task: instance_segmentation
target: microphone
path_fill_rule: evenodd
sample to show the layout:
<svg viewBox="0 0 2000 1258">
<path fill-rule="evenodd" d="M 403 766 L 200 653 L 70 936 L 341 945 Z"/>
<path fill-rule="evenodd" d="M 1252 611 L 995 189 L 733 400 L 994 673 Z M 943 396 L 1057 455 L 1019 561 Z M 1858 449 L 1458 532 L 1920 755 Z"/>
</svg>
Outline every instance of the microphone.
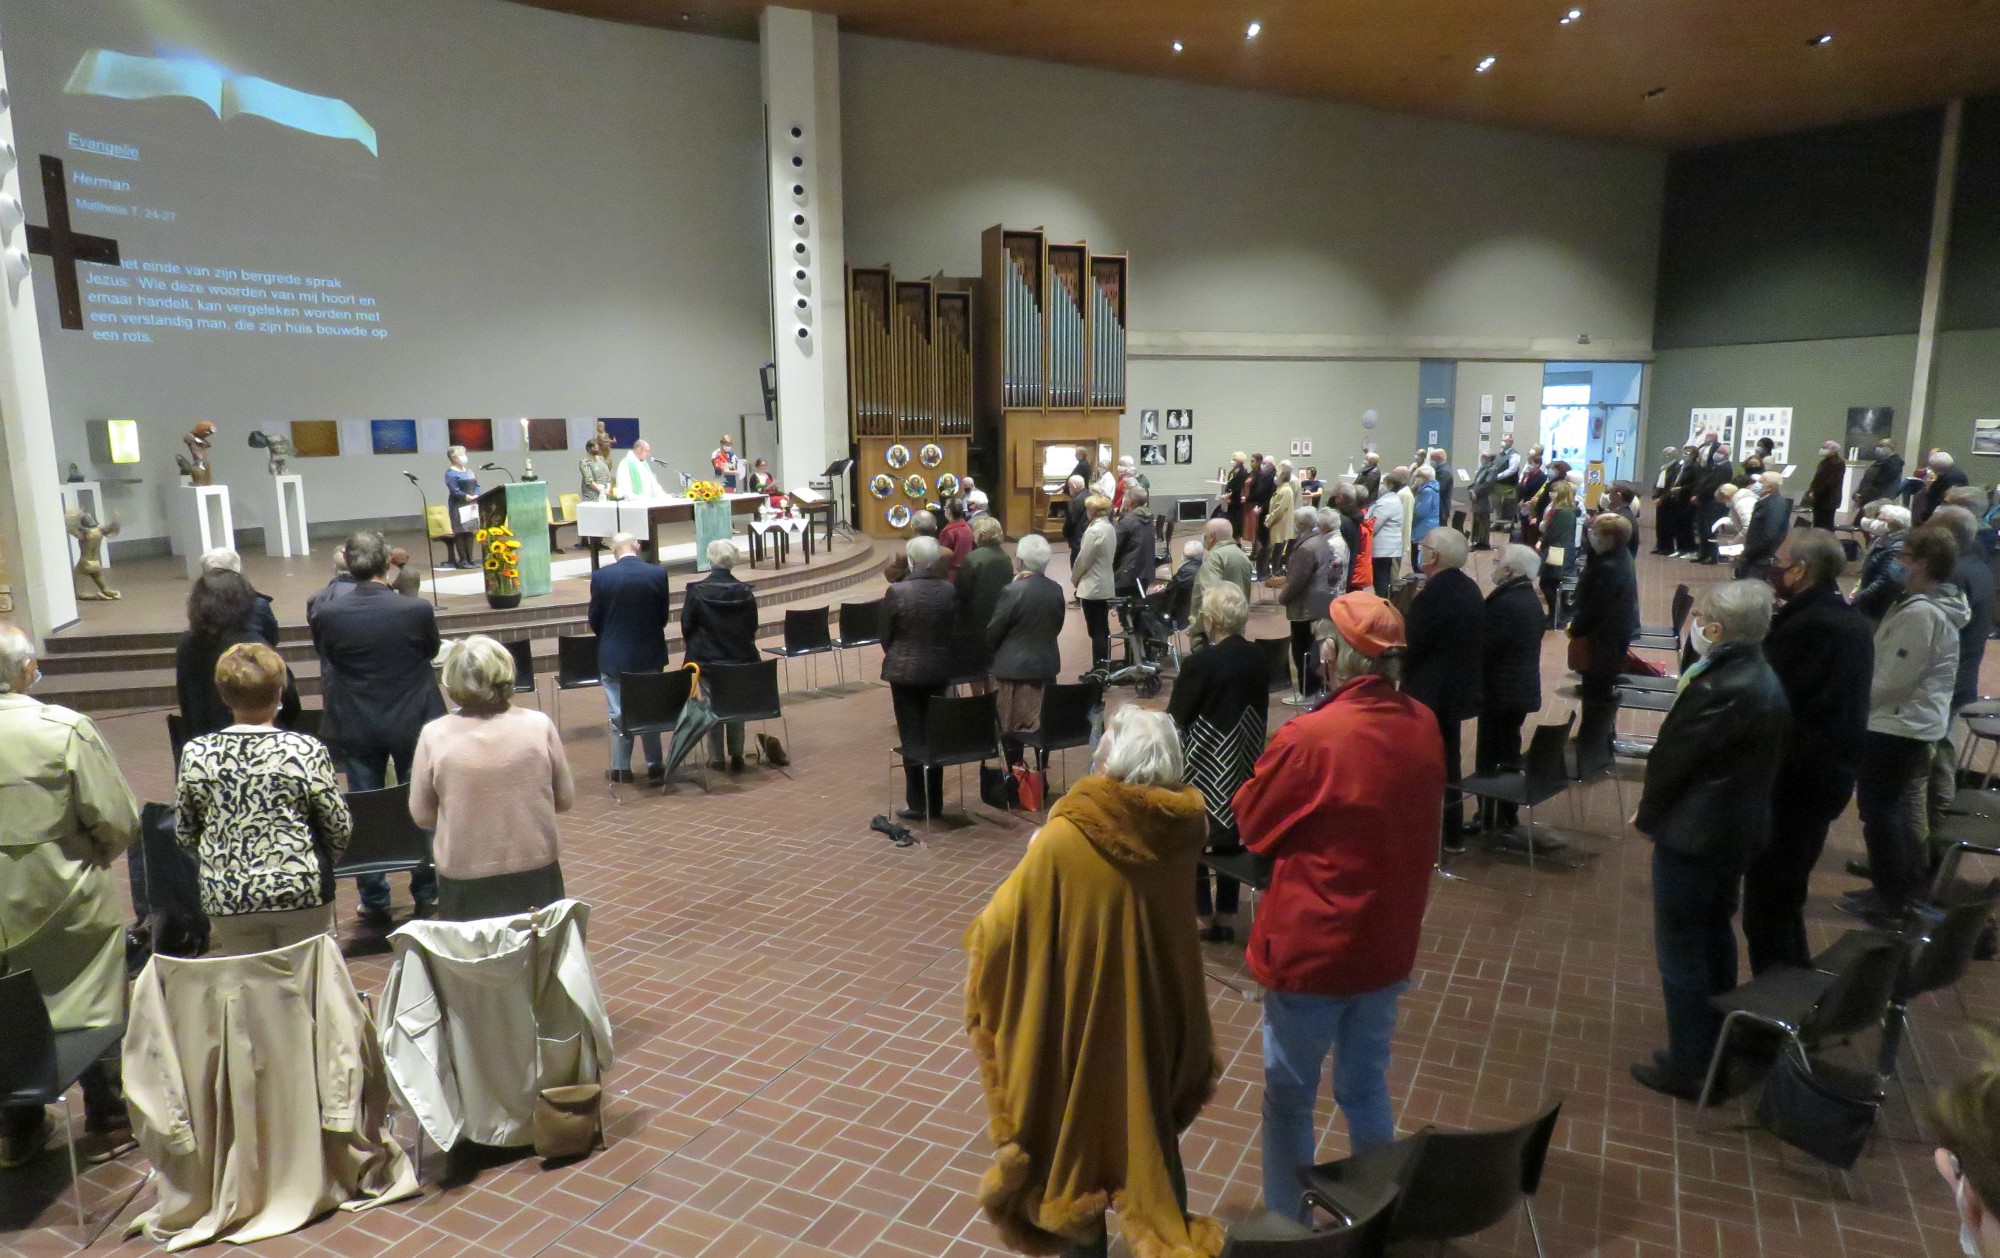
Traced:
<svg viewBox="0 0 2000 1258">
<path fill-rule="evenodd" d="M 405 471 L 401 474 L 412 484 L 420 484 L 419 479 L 413 472 Z"/>
</svg>

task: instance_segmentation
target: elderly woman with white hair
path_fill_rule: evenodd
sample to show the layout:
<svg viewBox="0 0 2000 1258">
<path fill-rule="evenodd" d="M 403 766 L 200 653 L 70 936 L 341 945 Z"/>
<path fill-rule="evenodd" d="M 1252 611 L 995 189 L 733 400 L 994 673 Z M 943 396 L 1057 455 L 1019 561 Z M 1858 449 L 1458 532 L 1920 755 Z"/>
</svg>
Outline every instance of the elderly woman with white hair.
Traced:
<svg viewBox="0 0 2000 1258">
<path fill-rule="evenodd" d="M 941 694 L 958 671 L 956 645 L 957 598 L 954 587 L 943 578 L 945 552 L 934 537 L 914 537 L 905 544 L 909 575 L 889 588 L 884 595 L 882 642 L 884 647 L 883 680 L 889 684 L 900 744 L 913 748 L 925 745 L 929 700 Z M 906 807 L 897 814 L 907 821 L 936 817 L 943 807 L 942 767 L 926 769 L 906 761 Z"/>
<path fill-rule="evenodd" d="M 1126 705 L 1112 714 L 1094 755 L 1094 770 L 1056 803 L 1019 863 L 966 933 L 968 1026 L 988 1097 L 996 1166 L 981 1188 L 981 1204 L 1006 1248 L 1031 1253 L 1102 1256 L 1108 1249 L 1104 1213 L 1113 1201 L 1129 1253 L 1215 1254 L 1225 1239 L 1215 1220 L 1189 1214 L 1177 1138 L 1195 1119 L 1213 1088 L 1217 1070 L 1198 945 L 1184 899 L 1201 851 L 1205 827 L 1201 794 L 1184 785 L 1180 750 L 1171 721 L 1161 714 Z"/>
<path fill-rule="evenodd" d="M 1347 546 L 1338 526 L 1339 513 L 1331 508 L 1302 507 L 1296 511 L 1298 537 L 1287 557 L 1284 584 L 1278 597 L 1290 626 L 1291 651 L 1297 682 L 1294 694 L 1283 701 L 1289 706 L 1301 706 L 1320 688 L 1314 641 L 1314 624 L 1325 616 L 1330 600 L 1345 592 L 1350 563 Z"/>
<path fill-rule="evenodd" d="M 1059 635 L 1067 612 L 1061 585 L 1044 575 L 1052 554 L 1045 536 L 1030 532 L 1016 546 L 1015 560 L 1021 572 L 1001 591 L 983 630 L 991 655 L 991 671 L 997 683 L 998 709 L 1004 751 L 1010 764 L 1022 763 L 1023 746 L 1017 735 L 1038 730 L 1043 687 L 1057 679 L 1061 662 Z M 1038 769 L 1046 768 L 1046 753 L 1042 753 Z"/>
<path fill-rule="evenodd" d="M 1870 541 L 1862 563 L 1853 605 L 1878 624 L 1903 593 L 1901 558 L 1911 525 L 1911 514 L 1908 508 L 1885 500 L 1876 500 L 1862 507 L 1858 528 Z"/>
<path fill-rule="evenodd" d="M 1515 542 L 1502 548 L 1491 575 L 1492 591 L 1486 596 L 1482 636 L 1481 699 L 1476 730 L 1475 771 L 1481 775 L 1519 768 L 1522 754 L 1522 731 L 1527 717 L 1541 707 L 1541 657 L 1545 626 L 1542 605 L 1536 593 L 1536 579 L 1543 562 L 1534 548 Z M 1487 831 L 1510 829 L 1519 824 L 1516 806 L 1484 798 L 1480 804 L 1479 829 Z"/>
<path fill-rule="evenodd" d="M 475 635 L 450 645 L 445 657 L 442 682 L 455 710 L 424 725 L 419 737 L 410 777 L 410 813 L 418 825 L 435 829 L 432 847 L 439 886 L 437 912 L 442 919 L 462 921 L 522 913 L 565 897 L 558 857 L 557 813 L 568 811 L 574 802 L 573 781 L 557 728 L 540 710 L 512 706 L 515 661 L 506 647 L 488 636 Z"/>
<path fill-rule="evenodd" d="M 1219 583 L 1206 588 L 1196 613 L 1206 645 L 1186 658 L 1175 681 L 1168 711 L 1180 733 L 1188 760 L 1190 778 L 1207 801 L 1210 847 L 1228 853 L 1242 846 L 1231 801 L 1238 787 L 1249 778 L 1265 743 L 1268 718 L 1269 670 L 1260 649 L 1242 636 L 1250 608 L 1239 587 Z M 1225 943 L 1235 939 L 1233 919 L 1239 903 L 1239 883 L 1216 873 L 1212 901 L 1209 870 L 1199 869 L 1195 882 L 1196 910 L 1206 940 Z"/>
<path fill-rule="evenodd" d="M 1736 987 L 1738 950 L 1732 926 L 1745 869 L 1770 838 L 1773 788 L 1789 724 L 1789 707 L 1781 684 L 1761 648 L 1773 615 L 1773 594 L 1768 582 L 1740 580 L 1710 585 L 1698 595 L 1692 615 L 1691 643 L 1699 659 L 1687 668 L 1646 765 L 1644 789 L 1633 825 L 1653 841 L 1652 879 L 1656 954 L 1665 999 L 1668 1045 L 1629 1068 L 1635 1080 L 1654 1091 L 1691 1100 L 1698 1094 L 1724 1019 L 1711 1000 Z"/>
<path fill-rule="evenodd" d="M 680 620 L 686 660 L 699 666 L 756 664 L 761 659 L 756 642 L 758 608 L 753 587 L 735 577 L 732 568 L 740 557 L 733 540 L 721 538 L 709 541 L 705 553 L 711 568 L 707 577 L 687 585 Z M 708 735 L 709 768 L 725 768 L 734 774 L 744 771 L 745 722 L 739 721 L 720 722 Z M 788 762 L 777 740 L 766 733 L 759 741 L 767 760 L 780 766 Z M 704 689 L 710 683 L 704 674 Z"/>
</svg>

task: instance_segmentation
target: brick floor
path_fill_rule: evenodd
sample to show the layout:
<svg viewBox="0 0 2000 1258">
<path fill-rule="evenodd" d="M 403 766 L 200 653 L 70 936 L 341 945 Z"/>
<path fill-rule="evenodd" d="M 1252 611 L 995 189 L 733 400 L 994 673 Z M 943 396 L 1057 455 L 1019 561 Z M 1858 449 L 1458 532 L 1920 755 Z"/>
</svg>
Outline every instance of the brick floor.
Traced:
<svg viewBox="0 0 2000 1258">
<path fill-rule="evenodd" d="M 790 697 L 793 767 L 657 794 L 611 794 L 600 778 L 608 750 L 595 695 L 573 692 L 563 705 L 570 758 L 587 788 L 562 827 L 566 885 L 593 908 L 591 947 L 615 1025 L 619 1063 L 608 1079 L 609 1149 L 573 1166 L 546 1171 L 532 1158 L 496 1164 L 406 1204 L 331 1218 L 255 1250 L 266 1254 L 773 1255 L 973 1256 L 999 1253 L 971 1195 L 988 1153 L 973 1062 L 961 1032 L 961 929 L 1020 855 L 1033 823 L 990 818 L 940 831 L 925 847 L 897 851 L 865 825 L 890 802 L 888 690 L 850 673 L 843 693 Z M 1637 1088 L 1625 1067 L 1665 1040 L 1651 944 L 1646 841 L 1621 829 L 1618 798 L 1608 782 L 1578 793 L 1577 825 L 1612 837 L 1579 840 L 1580 870 L 1539 869 L 1472 854 L 1457 864 L 1473 881 L 1436 881 L 1414 984 L 1404 1003 L 1391 1080 L 1401 1129 L 1515 1121 L 1558 1095 L 1565 1103 L 1537 1212 L 1549 1254 L 1761 1254 L 1846 1258 L 1955 1254 L 1955 1217 L 1899 1096 L 1892 1094 L 1876 1142 L 1843 1189 L 1834 1176 L 1719 1110 L 1698 1129 L 1690 1109 Z M 1258 1205 L 1259 1016 L 1237 951 L 1216 945 L 1207 950 L 1211 1007 L 1225 1073 L 1217 1096 L 1183 1142 L 1195 1207 L 1236 1220 Z M 0 1178 L 0 1252 L 43 1254 L 71 1249 L 66 1165 L 57 1154 L 29 1174 Z M 162 800 L 170 786 L 162 717 L 149 712 L 102 720 L 138 793 Z M 1965 1017 L 1951 995 L 1918 1002 L 1915 1033 L 1936 1071 L 1958 1073 L 1977 1053 Z M 1847 926 L 1828 901 L 1850 882 L 1838 869 L 1860 846 L 1851 812 L 1839 825 L 1814 888 L 1811 929 L 1825 943 Z M 1715 573 L 1646 556 L 1641 567 L 1648 618 L 1663 618 L 1671 583 Z M 106 1209 L 138 1181 L 135 1156 L 87 1173 L 86 1197 Z M 1532 1253 L 1524 1221 L 1514 1220 L 1455 1248 L 1467 1254 Z M 1960 986 L 1975 1016 L 2000 1009 L 1993 967 L 1982 965 Z M 380 989 L 387 963 L 376 956 L 352 962 L 362 989 Z M 1081 619 L 1073 616 L 1065 647 L 1072 668 L 1084 661 Z M 1251 636 L 1281 634 L 1274 609 L 1260 604 Z M 1329 1116 L 1321 1151 L 1337 1156 L 1345 1133 Z M 1561 675 L 1561 642 L 1550 637 L 1545 676 Z M 1553 686 L 1546 716 L 1568 713 Z M 120 1249 L 115 1226 L 97 1250 Z M 1573 821 L 1560 803 L 1547 820 Z"/>
</svg>

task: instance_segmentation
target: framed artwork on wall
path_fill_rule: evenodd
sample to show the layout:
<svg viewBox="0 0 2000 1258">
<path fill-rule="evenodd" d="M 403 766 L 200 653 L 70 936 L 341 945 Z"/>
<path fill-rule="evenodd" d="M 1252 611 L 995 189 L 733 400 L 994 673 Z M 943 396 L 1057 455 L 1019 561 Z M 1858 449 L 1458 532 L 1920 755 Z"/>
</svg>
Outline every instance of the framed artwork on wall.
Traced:
<svg viewBox="0 0 2000 1258">
<path fill-rule="evenodd" d="M 636 418 L 600 418 L 598 421 L 610 435 L 615 449 L 629 449 L 640 437 L 640 421 Z"/>
<path fill-rule="evenodd" d="M 296 455 L 300 457 L 334 457 L 340 455 L 341 447 L 338 422 L 330 419 L 314 419 L 289 422 L 290 435 Z"/>
<path fill-rule="evenodd" d="M 1142 465 L 1157 466 L 1166 465 L 1166 447 L 1162 444 L 1141 444 L 1139 461 Z"/>
<path fill-rule="evenodd" d="M 561 418 L 530 418 L 529 423 L 529 450 L 534 452 L 545 451 L 563 451 L 569 448 L 568 420 Z"/>
<path fill-rule="evenodd" d="M 418 438 L 416 421 L 412 419 L 377 419 L 369 421 L 372 451 L 378 455 L 395 455 L 414 454 L 418 452 Z"/>
<path fill-rule="evenodd" d="M 1187 431 L 1192 429 L 1194 413 L 1191 409 L 1169 409 L 1166 413 L 1166 429 L 1174 431 Z"/>
<path fill-rule="evenodd" d="M 1173 438 L 1173 463 L 1178 464 L 1191 464 L 1193 456 L 1192 439 L 1191 433 L 1177 433 Z"/>
<path fill-rule="evenodd" d="M 1142 441 L 1158 441 L 1160 434 L 1160 412 L 1156 409 L 1146 409 L 1141 411 L 1140 420 L 1140 434 Z"/>
<path fill-rule="evenodd" d="M 453 418 L 448 421 L 450 444 L 462 446 L 469 452 L 489 452 L 494 449 L 493 424 L 491 418 Z"/>
</svg>

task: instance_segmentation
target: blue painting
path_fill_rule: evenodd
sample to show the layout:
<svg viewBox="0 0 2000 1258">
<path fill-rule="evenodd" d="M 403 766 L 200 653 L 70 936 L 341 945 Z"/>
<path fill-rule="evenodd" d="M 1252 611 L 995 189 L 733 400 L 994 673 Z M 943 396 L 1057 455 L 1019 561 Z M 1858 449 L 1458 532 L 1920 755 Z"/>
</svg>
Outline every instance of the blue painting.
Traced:
<svg viewBox="0 0 2000 1258">
<path fill-rule="evenodd" d="M 417 422 L 413 419 L 378 419 L 370 421 L 370 433 L 373 452 L 379 455 L 395 455 L 414 454 L 418 452 Z"/>
<path fill-rule="evenodd" d="M 612 437 L 614 447 L 618 449 L 630 449 L 635 442 L 640 439 L 640 424 L 638 418 L 603 418 L 598 421 Z"/>
</svg>

